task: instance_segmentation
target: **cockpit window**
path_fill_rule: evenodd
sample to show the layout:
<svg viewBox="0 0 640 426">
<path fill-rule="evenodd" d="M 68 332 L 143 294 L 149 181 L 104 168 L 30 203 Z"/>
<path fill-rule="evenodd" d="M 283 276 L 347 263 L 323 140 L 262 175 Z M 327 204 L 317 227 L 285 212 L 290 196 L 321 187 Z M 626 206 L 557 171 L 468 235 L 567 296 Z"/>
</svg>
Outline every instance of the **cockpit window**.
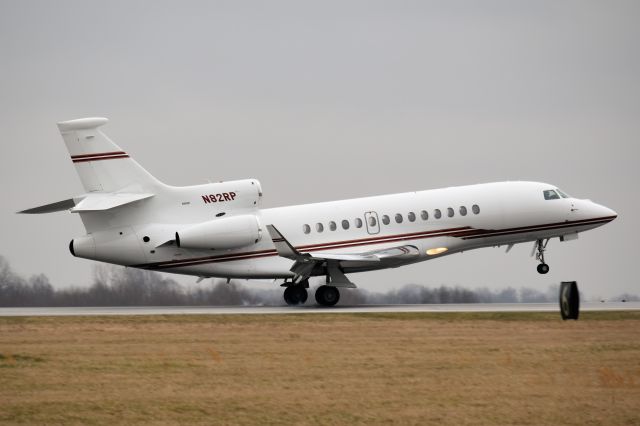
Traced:
<svg viewBox="0 0 640 426">
<path fill-rule="evenodd" d="M 556 188 L 555 192 L 556 191 L 562 198 L 570 198 L 567 194 L 560 190 L 561 189 Z"/>
<path fill-rule="evenodd" d="M 543 192 L 545 200 L 549 200 L 560 199 L 560 197 L 556 191 L 554 190 L 544 190 Z"/>
</svg>

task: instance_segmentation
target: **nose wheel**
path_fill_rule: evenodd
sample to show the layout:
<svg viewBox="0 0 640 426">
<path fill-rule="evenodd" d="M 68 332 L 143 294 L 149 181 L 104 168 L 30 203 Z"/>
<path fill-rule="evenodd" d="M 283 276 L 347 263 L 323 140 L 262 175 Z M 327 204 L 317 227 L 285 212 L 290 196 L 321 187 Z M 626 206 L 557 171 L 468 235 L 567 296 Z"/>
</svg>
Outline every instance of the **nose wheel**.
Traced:
<svg viewBox="0 0 640 426">
<path fill-rule="evenodd" d="M 549 267 L 546 263 L 542 263 L 538 265 L 537 268 L 538 273 L 542 274 L 546 274 L 548 273 L 550 268 Z"/>
<path fill-rule="evenodd" d="M 545 242 L 542 239 L 538 240 L 535 248 L 536 252 L 536 260 L 540 261 L 540 263 L 537 267 L 537 272 L 540 274 L 546 274 L 550 271 L 549 265 L 545 263 L 544 254 L 547 245 L 549 241 L 548 238 Z"/>
</svg>

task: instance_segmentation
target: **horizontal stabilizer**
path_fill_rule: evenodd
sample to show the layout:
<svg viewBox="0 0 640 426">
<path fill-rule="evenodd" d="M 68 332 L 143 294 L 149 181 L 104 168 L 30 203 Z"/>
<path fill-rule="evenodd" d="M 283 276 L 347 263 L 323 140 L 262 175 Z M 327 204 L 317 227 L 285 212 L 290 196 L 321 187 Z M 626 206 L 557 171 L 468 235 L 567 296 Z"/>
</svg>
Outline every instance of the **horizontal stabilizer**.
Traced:
<svg viewBox="0 0 640 426">
<path fill-rule="evenodd" d="M 102 193 L 98 194 L 87 194 L 70 212 L 79 212 L 100 211 L 107 210 L 149 198 L 154 196 L 154 194 L 114 193 Z"/>
<path fill-rule="evenodd" d="M 24 214 L 40 214 L 49 213 L 68 210 L 73 208 L 75 205 L 74 199 L 68 199 L 64 200 L 24 210 L 17 213 Z"/>
</svg>

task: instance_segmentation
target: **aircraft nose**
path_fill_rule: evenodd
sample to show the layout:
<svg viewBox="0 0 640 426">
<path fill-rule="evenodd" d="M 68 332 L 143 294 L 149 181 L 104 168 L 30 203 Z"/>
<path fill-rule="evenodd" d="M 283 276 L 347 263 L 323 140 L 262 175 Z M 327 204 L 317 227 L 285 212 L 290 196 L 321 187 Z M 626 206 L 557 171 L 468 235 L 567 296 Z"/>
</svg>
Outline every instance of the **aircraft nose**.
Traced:
<svg viewBox="0 0 640 426">
<path fill-rule="evenodd" d="M 596 216 L 597 214 L 597 217 L 608 218 L 612 220 L 616 219 L 618 215 L 615 211 L 605 206 L 594 203 L 593 202 L 594 212 Z"/>
</svg>

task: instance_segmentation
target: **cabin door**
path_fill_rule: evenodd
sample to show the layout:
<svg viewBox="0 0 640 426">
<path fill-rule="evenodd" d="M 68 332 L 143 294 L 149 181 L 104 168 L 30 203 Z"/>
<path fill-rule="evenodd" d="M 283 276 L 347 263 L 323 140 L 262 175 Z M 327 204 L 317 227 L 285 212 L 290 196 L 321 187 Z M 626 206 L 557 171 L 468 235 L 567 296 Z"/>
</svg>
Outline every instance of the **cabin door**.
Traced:
<svg viewBox="0 0 640 426">
<path fill-rule="evenodd" d="M 380 231 L 380 227 L 377 213 L 374 211 L 370 211 L 365 213 L 365 221 L 368 233 L 371 234 L 378 234 Z"/>
</svg>

